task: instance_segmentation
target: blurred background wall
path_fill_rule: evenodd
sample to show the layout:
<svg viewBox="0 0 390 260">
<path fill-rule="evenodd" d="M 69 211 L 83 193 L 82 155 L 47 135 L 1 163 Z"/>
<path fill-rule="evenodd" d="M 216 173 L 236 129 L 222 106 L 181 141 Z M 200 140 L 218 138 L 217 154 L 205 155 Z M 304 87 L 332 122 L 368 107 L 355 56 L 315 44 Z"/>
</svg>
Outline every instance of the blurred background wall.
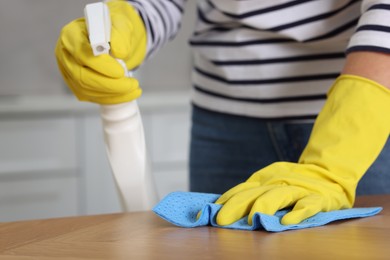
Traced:
<svg viewBox="0 0 390 260">
<path fill-rule="evenodd" d="M 9 95 L 31 95 L 64 94 L 68 92 L 62 81 L 55 62 L 54 49 L 58 36 L 62 27 L 70 21 L 83 15 L 83 9 L 86 4 L 97 1 L 85 0 L 14 0 L 10 1 L 0 1 L 0 96 Z M 150 61 L 146 63 L 138 74 L 140 80 L 145 91 L 162 90 L 180 90 L 190 88 L 189 77 L 191 61 L 189 48 L 187 43 L 192 31 L 195 13 L 194 1 L 189 1 L 183 26 L 177 38 Z"/>
</svg>

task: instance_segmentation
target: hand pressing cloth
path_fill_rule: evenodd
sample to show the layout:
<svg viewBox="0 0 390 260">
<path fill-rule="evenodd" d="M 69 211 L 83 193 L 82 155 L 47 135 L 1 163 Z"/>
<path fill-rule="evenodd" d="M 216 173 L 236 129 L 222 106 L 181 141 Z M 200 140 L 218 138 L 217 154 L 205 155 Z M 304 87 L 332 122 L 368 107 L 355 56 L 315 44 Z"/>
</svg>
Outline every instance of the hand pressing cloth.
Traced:
<svg viewBox="0 0 390 260">
<path fill-rule="evenodd" d="M 217 225 L 215 219 L 218 212 L 222 206 L 214 203 L 221 195 L 215 194 L 188 192 L 174 192 L 169 194 L 152 209 L 158 216 L 175 225 L 189 228 L 210 225 L 214 227 L 244 230 L 254 230 L 263 229 L 272 232 L 277 232 L 321 226 L 337 220 L 367 217 L 378 214 L 383 209 L 380 207 L 356 208 L 324 212 L 319 213 L 305 220 L 298 224 L 292 225 L 282 225 L 280 222 L 281 219 L 289 210 L 283 210 L 279 211 L 273 216 L 260 213 L 256 213 L 253 217 L 253 224 L 249 225 L 247 221 L 247 216 L 230 225 L 226 226 L 221 226 Z M 197 220 L 196 217 L 200 210 L 201 214 Z"/>
</svg>

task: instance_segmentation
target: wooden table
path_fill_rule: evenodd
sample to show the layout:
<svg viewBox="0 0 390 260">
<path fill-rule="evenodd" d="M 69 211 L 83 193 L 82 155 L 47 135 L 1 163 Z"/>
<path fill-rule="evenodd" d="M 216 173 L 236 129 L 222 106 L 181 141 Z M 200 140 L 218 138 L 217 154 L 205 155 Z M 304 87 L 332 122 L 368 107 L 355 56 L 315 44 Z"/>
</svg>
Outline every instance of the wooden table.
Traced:
<svg viewBox="0 0 390 260">
<path fill-rule="evenodd" d="M 5 223 L 0 223 L 0 259 L 87 259 L 241 259 L 357 259 L 390 259 L 390 195 L 384 196 L 366 196 L 357 198 L 356 206 L 362 207 L 375 206 L 383 206 L 384 210 L 377 216 L 367 218 L 344 221 L 340 221 L 321 227 L 277 233 L 270 233 L 263 231 L 242 231 L 205 227 L 191 229 L 176 227 L 164 221 L 150 212 L 146 212 L 77 217 Z"/>
</svg>

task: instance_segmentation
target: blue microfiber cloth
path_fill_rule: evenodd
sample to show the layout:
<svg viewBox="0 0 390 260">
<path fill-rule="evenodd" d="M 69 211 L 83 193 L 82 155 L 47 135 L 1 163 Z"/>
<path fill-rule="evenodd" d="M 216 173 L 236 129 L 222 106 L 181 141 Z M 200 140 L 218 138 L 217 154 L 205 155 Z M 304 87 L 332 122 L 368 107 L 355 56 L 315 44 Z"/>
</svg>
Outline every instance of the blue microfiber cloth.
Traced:
<svg viewBox="0 0 390 260">
<path fill-rule="evenodd" d="M 273 232 L 278 232 L 287 230 L 300 229 L 319 226 L 338 220 L 354 218 L 358 218 L 372 216 L 378 214 L 382 209 L 381 207 L 359 208 L 346 209 L 327 212 L 321 212 L 305 220 L 298 224 L 292 225 L 282 225 L 280 222 L 281 218 L 289 211 L 285 210 L 278 211 L 274 216 L 260 213 L 256 213 L 253 217 L 253 224 L 249 225 L 247 221 L 247 216 L 230 225 L 226 226 L 220 226 L 216 224 L 216 216 L 222 205 L 213 204 L 221 195 L 215 194 L 188 192 L 174 192 L 169 194 L 152 209 L 158 216 L 175 225 L 183 227 L 196 227 L 210 225 L 216 227 L 245 230 L 251 230 L 264 229 Z M 201 209 L 202 213 L 197 221 L 196 216 Z"/>
</svg>

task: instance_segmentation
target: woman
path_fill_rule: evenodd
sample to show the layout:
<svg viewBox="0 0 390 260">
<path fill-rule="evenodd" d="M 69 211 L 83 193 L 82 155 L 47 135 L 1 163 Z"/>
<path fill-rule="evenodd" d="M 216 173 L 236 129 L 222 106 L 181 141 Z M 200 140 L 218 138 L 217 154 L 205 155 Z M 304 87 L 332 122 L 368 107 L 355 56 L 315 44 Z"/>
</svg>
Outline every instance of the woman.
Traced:
<svg viewBox="0 0 390 260">
<path fill-rule="evenodd" d="M 390 79 L 387 75 L 390 47 L 390 1 L 343 1 L 200 0 L 198 4 L 198 21 L 190 42 L 194 52 L 192 133 L 190 160 L 190 187 L 192 191 L 224 193 L 215 203 L 224 204 L 216 220 L 223 226 L 249 214 L 249 220 L 256 211 L 271 214 L 282 208 L 294 206 L 293 210 L 283 218 L 283 224 L 294 224 L 319 212 L 352 207 L 356 191 L 360 194 L 388 193 L 390 188 L 389 167 L 390 145 L 388 141 L 390 126 Z M 58 64 L 70 88 L 79 99 L 102 104 L 113 104 L 137 99 L 141 93 L 137 80 L 124 78 L 122 69 L 111 56 L 94 57 L 89 48 L 83 18 L 64 26 L 56 50 Z M 128 68 L 133 69 L 141 65 L 145 57 L 150 57 L 177 34 L 186 0 L 133 0 L 108 2 L 113 26 L 111 44 L 113 56 L 125 60 Z"/>
</svg>

